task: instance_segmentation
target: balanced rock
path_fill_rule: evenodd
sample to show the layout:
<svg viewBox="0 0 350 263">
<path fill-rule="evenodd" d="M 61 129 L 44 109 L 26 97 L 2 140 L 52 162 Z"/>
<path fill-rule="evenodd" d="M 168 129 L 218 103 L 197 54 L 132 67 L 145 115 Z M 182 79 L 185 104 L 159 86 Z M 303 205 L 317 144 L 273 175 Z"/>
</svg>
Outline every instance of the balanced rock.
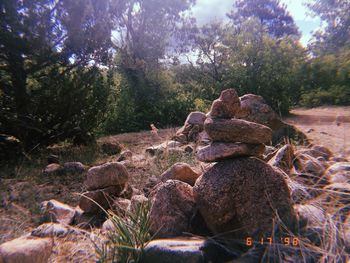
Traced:
<svg viewBox="0 0 350 263">
<path fill-rule="evenodd" d="M 220 96 L 219 99 L 215 100 L 212 104 L 210 111 L 208 114 L 211 118 L 234 118 L 236 114 L 240 109 L 240 101 L 236 91 L 233 89 L 227 89 L 223 91 L 222 91 Z"/>
<path fill-rule="evenodd" d="M 272 130 L 269 128 L 263 125 L 239 119 L 217 119 L 207 118 L 204 124 L 205 129 L 209 136 L 213 141 L 226 142 L 240 142 L 254 144 L 259 144 L 263 143 L 265 144 L 271 141 L 272 135 Z"/>
<path fill-rule="evenodd" d="M 105 188 L 111 186 L 124 186 L 128 180 L 128 173 L 125 167 L 121 163 L 115 162 L 109 162 L 111 163 L 106 163 L 102 165 L 93 167 L 89 169 L 86 177 L 85 184 L 88 190 L 93 190 Z"/>
<path fill-rule="evenodd" d="M 52 251 L 53 244 L 53 240 L 50 238 L 30 238 L 24 236 L 2 244 L 0 246 L 0 262 L 3 263 L 47 263 Z"/>
<path fill-rule="evenodd" d="M 194 171 L 188 164 L 184 163 L 176 163 L 161 175 L 161 182 L 165 182 L 170 179 L 173 180 L 178 180 L 187 183 L 192 186 L 193 186 L 200 175 L 200 174 Z"/>
<path fill-rule="evenodd" d="M 238 158 L 217 163 L 207 171 L 197 180 L 193 190 L 196 203 L 207 225 L 214 234 L 225 233 L 230 237 L 237 237 L 239 238 L 256 235 L 267 235 L 273 228 L 273 222 L 276 217 L 276 212 L 286 226 L 295 218 L 289 190 L 283 173 L 274 169 L 262 161 L 253 157 L 249 158 Z"/>
<path fill-rule="evenodd" d="M 171 237 L 183 235 L 183 232 L 188 232 L 190 227 L 190 220 L 194 213 L 195 205 L 192 188 L 189 184 L 175 180 L 169 180 L 161 184 L 150 194 L 152 204 L 150 214 L 151 229 L 150 230 L 151 234 L 155 234 L 159 237 Z"/>
<path fill-rule="evenodd" d="M 226 159 L 231 158 L 242 156 L 260 156 L 264 153 L 265 147 L 263 144 L 258 144 L 236 143 L 228 143 L 214 142 L 200 149 L 197 154 L 197 160 L 204 162 L 214 162 Z"/>
</svg>

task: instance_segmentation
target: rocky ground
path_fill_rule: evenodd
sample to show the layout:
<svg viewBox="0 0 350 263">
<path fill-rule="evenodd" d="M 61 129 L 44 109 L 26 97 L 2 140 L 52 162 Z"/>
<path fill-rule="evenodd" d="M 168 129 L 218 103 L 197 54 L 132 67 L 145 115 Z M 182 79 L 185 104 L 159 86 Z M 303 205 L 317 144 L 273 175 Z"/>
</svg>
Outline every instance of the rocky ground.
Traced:
<svg viewBox="0 0 350 263">
<path fill-rule="evenodd" d="M 54 145 L 38 155 L 29 157 L 17 165 L 4 165 L 0 172 L 0 260 L 12 257 L 22 262 L 92 262 L 102 258 L 96 251 L 96 246 L 101 248 L 108 232 L 112 225 L 96 202 L 105 209 L 124 215 L 146 200 L 151 202 L 150 219 L 151 223 L 150 232 L 157 238 L 173 238 L 166 241 L 153 241 L 149 244 L 144 262 L 225 262 L 302 262 L 345 262 L 348 258 L 348 246 L 350 239 L 347 220 L 350 188 L 349 139 L 350 107 L 333 107 L 313 109 L 295 109 L 285 121 L 298 127 L 301 132 L 282 121 L 260 97 L 253 95 L 238 97 L 233 89 L 222 93 L 219 99 L 215 100 L 209 113 L 191 113 L 182 128 L 158 130 L 154 127 L 150 131 L 117 135 L 101 138 L 96 145 L 85 147 L 74 147 L 68 144 Z M 271 140 L 275 147 L 267 146 Z"/>
</svg>

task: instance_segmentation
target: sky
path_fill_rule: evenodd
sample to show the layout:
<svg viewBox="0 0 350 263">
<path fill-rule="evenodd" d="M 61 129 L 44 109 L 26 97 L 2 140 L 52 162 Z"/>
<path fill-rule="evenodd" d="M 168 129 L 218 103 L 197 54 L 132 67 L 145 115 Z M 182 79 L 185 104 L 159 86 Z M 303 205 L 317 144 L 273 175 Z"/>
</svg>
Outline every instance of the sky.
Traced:
<svg viewBox="0 0 350 263">
<path fill-rule="evenodd" d="M 302 34 L 301 43 L 306 47 L 312 36 L 312 31 L 314 31 L 320 27 L 320 22 L 319 18 L 308 15 L 308 8 L 303 4 L 308 0 L 281 0 L 281 4 L 282 3 L 286 4 L 287 9 L 292 16 L 295 22 Z M 226 14 L 232 9 L 232 5 L 235 0 L 197 0 L 196 4 L 193 8 L 193 14 L 196 18 L 199 25 L 205 24 L 213 20 L 227 19 Z"/>
</svg>

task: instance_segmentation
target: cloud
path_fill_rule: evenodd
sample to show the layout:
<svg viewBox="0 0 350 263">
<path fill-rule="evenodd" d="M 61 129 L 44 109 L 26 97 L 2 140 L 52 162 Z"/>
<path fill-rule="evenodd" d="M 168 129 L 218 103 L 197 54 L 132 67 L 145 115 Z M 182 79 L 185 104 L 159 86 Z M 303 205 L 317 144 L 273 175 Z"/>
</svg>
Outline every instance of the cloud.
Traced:
<svg viewBox="0 0 350 263">
<path fill-rule="evenodd" d="M 223 20 L 227 19 L 226 14 L 229 13 L 232 8 L 233 2 L 232 0 L 219 0 L 221 1 L 215 0 L 197 0 L 197 2 L 195 6 L 194 6 L 192 10 L 193 14 L 196 18 L 199 25 L 202 25 L 214 20 Z"/>
</svg>

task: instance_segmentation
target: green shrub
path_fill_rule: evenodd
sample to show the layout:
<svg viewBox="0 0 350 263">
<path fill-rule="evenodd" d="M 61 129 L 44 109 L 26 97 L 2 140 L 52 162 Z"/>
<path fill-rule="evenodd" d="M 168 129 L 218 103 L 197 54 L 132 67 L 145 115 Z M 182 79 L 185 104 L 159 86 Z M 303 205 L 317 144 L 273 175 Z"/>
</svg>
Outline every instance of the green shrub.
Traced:
<svg viewBox="0 0 350 263">
<path fill-rule="evenodd" d="M 149 232 L 150 226 L 150 202 L 145 203 L 142 203 L 136 206 L 134 210 L 126 213 L 125 217 L 109 212 L 108 215 L 113 225 L 113 230 L 107 232 L 107 241 L 100 246 L 96 246 L 96 252 L 99 258 L 98 263 L 110 263 L 121 262 L 126 263 L 131 262 L 135 263 L 140 262 L 144 248 L 152 238 Z"/>
</svg>

